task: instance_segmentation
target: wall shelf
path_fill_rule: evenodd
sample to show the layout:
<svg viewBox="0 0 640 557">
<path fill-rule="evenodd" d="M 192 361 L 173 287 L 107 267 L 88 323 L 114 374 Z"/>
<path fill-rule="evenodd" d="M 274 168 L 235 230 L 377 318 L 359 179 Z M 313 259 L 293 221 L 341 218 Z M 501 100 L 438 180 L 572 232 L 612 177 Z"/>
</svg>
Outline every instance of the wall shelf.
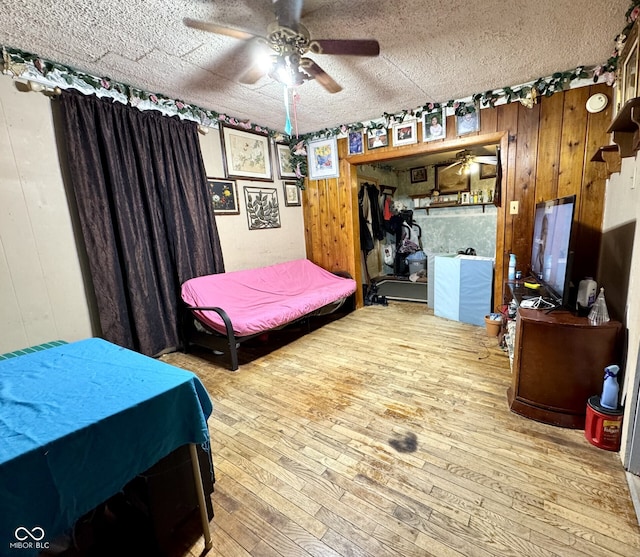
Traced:
<svg viewBox="0 0 640 557">
<path fill-rule="evenodd" d="M 427 207 L 415 207 L 414 210 L 418 210 L 423 209 L 429 214 L 430 210 L 435 209 L 451 208 L 474 207 L 482 207 L 482 212 L 485 213 L 485 205 L 493 206 L 493 202 L 481 203 L 471 203 L 461 204 L 453 201 L 443 203 L 433 204 Z"/>
<path fill-rule="evenodd" d="M 599 147 L 590 160 L 593 162 L 604 162 L 606 165 L 606 170 L 608 177 L 613 173 L 620 172 L 621 168 L 621 158 L 618 146 L 614 144 L 612 145 L 607 145 Z"/>
<path fill-rule="evenodd" d="M 613 120 L 606 133 L 612 133 L 614 142 L 618 147 L 619 153 L 621 158 L 633 156 L 640 147 L 640 96 L 627 101 Z"/>
</svg>

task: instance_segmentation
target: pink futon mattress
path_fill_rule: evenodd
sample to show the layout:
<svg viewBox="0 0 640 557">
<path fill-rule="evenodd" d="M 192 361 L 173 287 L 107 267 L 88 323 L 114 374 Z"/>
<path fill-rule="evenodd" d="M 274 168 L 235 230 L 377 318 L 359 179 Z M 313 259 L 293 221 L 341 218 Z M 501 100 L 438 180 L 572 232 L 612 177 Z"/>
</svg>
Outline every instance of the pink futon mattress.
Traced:
<svg viewBox="0 0 640 557">
<path fill-rule="evenodd" d="M 324 306 L 355 293 L 356 285 L 355 280 L 339 277 L 306 259 L 301 259 L 261 268 L 196 277 L 185 282 L 182 286 L 182 300 L 190 306 L 222 308 L 231 319 L 235 336 L 248 336 L 273 329 L 302 317 Z M 214 311 L 195 312 L 202 321 L 218 332 L 226 333 L 225 324 Z"/>
</svg>

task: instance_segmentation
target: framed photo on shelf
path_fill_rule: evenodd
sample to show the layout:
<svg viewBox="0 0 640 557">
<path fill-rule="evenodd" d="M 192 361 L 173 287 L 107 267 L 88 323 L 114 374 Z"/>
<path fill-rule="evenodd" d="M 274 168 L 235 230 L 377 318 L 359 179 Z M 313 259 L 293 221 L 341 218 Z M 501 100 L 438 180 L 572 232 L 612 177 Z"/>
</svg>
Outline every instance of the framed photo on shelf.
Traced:
<svg viewBox="0 0 640 557">
<path fill-rule="evenodd" d="M 385 128 L 379 128 L 377 129 L 373 129 L 368 131 L 367 138 L 367 143 L 368 149 L 373 149 L 381 147 L 385 147 L 389 145 L 388 134 L 388 130 Z"/>
<path fill-rule="evenodd" d="M 354 131 L 348 133 L 348 155 L 353 155 L 362 154 L 364 151 L 364 146 L 363 131 Z"/>
<path fill-rule="evenodd" d="M 213 178 L 207 178 L 208 187 L 213 209 L 215 215 L 230 214 L 237 215 L 239 212 L 237 189 L 236 181 Z"/>
<path fill-rule="evenodd" d="M 300 190 L 296 182 L 291 181 L 289 182 L 285 181 L 283 184 L 285 204 L 285 206 L 301 206 Z"/>
<path fill-rule="evenodd" d="M 427 180 L 427 168 L 423 166 L 421 167 L 410 168 L 410 179 L 411 183 L 415 183 L 424 182 Z"/>
<path fill-rule="evenodd" d="M 417 122 L 415 120 L 407 122 L 397 123 L 392 126 L 392 130 L 393 146 L 399 146 L 417 143 Z"/>
<path fill-rule="evenodd" d="M 436 174 L 436 184 L 435 189 L 442 195 L 468 191 L 470 190 L 470 176 L 467 174 L 458 174 L 459 169 L 459 165 L 450 168 L 448 164 L 446 164 L 435 166 Z"/>
<path fill-rule="evenodd" d="M 468 112 L 461 116 L 456 116 L 456 135 L 460 136 L 480 131 L 480 111 L 476 108 L 475 112 Z"/>
<path fill-rule="evenodd" d="M 248 221 L 249 230 L 277 228 L 281 227 L 277 192 L 275 188 L 265 188 L 246 186 L 244 190 L 245 203 Z"/>
<path fill-rule="evenodd" d="M 339 175 L 339 166 L 337 144 L 336 137 L 326 139 L 312 140 L 308 142 L 308 173 L 309 178 L 314 180 L 332 178 L 337 178 Z"/>
<path fill-rule="evenodd" d="M 426 142 L 446 138 L 446 116 L 443 107 L 429 112 L 424 112 L 422 116 L 422 120 L 423 142 Z"/>
<path fill-rule="evenodd" d="M 288 145 L 284 143 L 276 142 L 275 145 L 278 173 L 279 179 L 291 178 L 295 178 L 296 176 L 294 169 L 291 162 L 291 151 Z"/>
<path fill-rule="evenodd" d="M 222 147 L 223 163 L 226 177 L 232 179 L 246 179 L 262 181 L 273 181 L 270 142 L 270 138 L 266 135 L 230 127 L 220 124 L 220 130 Z"/>
<path fill-rule="evenodd" d="M 622 107 L 628 101 L 638 96 L 638 62 L 639 58 L 638 51 L 638 41 L 636 37 L 629 50 L 626 54 L 626 57 L 623 62 L 622 71 Z"/>
</svg>

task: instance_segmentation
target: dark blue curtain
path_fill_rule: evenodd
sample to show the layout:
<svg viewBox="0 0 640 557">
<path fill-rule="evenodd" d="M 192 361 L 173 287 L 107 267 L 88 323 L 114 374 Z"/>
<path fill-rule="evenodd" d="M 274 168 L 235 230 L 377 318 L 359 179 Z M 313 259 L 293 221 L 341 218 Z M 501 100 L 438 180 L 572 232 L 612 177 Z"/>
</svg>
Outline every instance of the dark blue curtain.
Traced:
<svg viewBox="0 0 640 557">
<path fill-rule="evenodd" d="M 196 123 L 150 111 L 142 111 L 110 100 L 66 90 L 59 99 L 64 141 L 66 145 L 71 185 L 77 202 L 81 227 L 88 256 L 103 337 L 111 342 L 152 356 L 179 346 L 179 301 L 181 284 L 192 277 L 223 272 L 224 267 L 217 229 L 207 190 L 206 176 L 199 145 Z"/>
</svg>

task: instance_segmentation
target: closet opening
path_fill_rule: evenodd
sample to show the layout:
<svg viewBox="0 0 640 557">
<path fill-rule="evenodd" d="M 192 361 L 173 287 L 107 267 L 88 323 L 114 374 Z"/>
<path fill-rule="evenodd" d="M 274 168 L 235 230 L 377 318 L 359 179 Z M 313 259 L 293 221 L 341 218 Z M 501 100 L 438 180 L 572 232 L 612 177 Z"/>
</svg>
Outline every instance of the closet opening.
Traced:
<svg viewBox="0 0 640 557">
<path fill-rule="evenodd" d="M 504 228 L 504 218 L 500 201 L 504 196 L 503 188 L 504 162 L 501 151 L 502 133 L 499 138 L 492 134 L 490 139 L 477 136 L 478 143 L 457 146 L 455 141 L 448 142 L 448 149 L 392 158 L 381 158 L 357 164 L 351 160 L 351 174 L 357 176 L 358 210 L 361 276 L 365 306 L 395 300 L 423 303 L 433 307 L 433 281 L 429 281 L 436 256 L 462 253 L 494 258 L 496 262 L 496 277 L 502 259 L 499 244 Z"/>
</svg>

